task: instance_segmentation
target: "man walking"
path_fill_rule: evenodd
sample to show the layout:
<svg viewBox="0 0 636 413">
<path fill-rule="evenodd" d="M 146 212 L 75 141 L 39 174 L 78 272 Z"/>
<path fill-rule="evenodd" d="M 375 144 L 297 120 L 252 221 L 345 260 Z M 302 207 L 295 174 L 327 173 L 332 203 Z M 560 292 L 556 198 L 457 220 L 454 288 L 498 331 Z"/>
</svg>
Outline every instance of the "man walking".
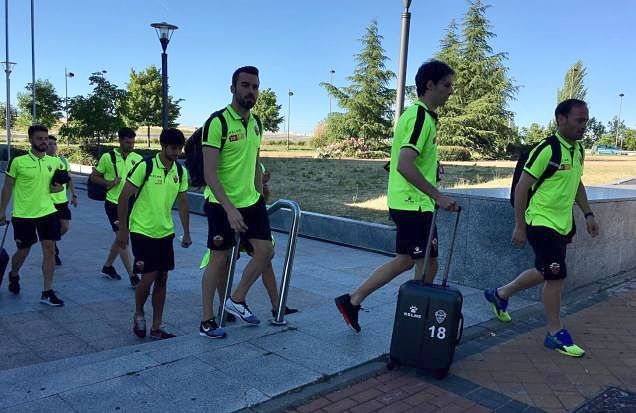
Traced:
<svg viewBox="0 0 636 413">
<path fill-rule="evenodd" d="M 51 182 L 57 169 L 64 169 L 59 159 L 46 155 L 49 136 L 47 128 L 41 125 L 31 125 L 28 130 L 28 135 L 31 146 L 29 153 L 12 158 L 7 169 L 0 202 L 0 223 L 6 224 L 6 208 L 13 195 L 12 223 L 17 250 L 12 258 L 8 289 L 15 295 L 20 293 L 20 279 L 19 272 L 33 245 L 40 240 L 43 254 L 42 268 L 43 276 L 43 287 L 40 302 L 52 306 L 63 306 L 65 302 L 58 297 L 53 289 L 55 243 L 60 240 L 60 222 L 51 194 L 62 190 L 62 185 Z"/>
<path fill-rule="evenodd" d="M 118 214 L 117 204 L 127 176 L 134 166 L 142 160 L 142 156 L 133 152 L 136 133 L 130 128 L 125 127 L 120 129 L 118 133 L 119 141 L 119 148 L 104 153 L 88 179 L 107 188 L 106 198 L 104 208 L 112 229 L 116 234 L 119 228 L 120 218 Z M 116 271 L 113 264 L 118 254 L 129 276 L 131 287 L 136 287 L 139 282 L 139 278 L 133 271 L 129 250 L 120 248 L 119 244 L 114 240 L 102 269 L 102 275 L 107 278 L 115 280 L 121 280 L 121 276 Z"/>
<path fill-rule="evenodd" d="M 133 331 L 139 338 L 146 337 L 146 325 L 144 307 L 152 286 L 152 297 L 153 315 L 150 336 L 155 339 L 167 339 L 175 336 L 161 328 L 166 295 L 168 272 L 174 269 L 174 253 L 173 249 L 174 227 L 172 216 L 172 206 L 178 198 L 179 214 L 183 231 L 181 246 L 187 249 L 191 244 L 189 225 L 189 209 L 187 197 L 188 177 L 186 169 L 176 162 L 185 142 L 185 136 L 177 129 L 172 128 L 163 130 L 160 136 L 161 152 L 153 158 L 148 158 L 136 165 L 128 176 L 119 199 L 118 212 L 120 218 L 120 227 L 117 237 L 117 243 L 122 250 L 126 249 L 129 236 L 131 240 L 135 269 L 142 277 L 135 291 L 136 311 L 133 318 Z M 128 220 L 130 200 L 136 192 L 136 197 Z"/>
<path fill-rule="evenodd" d="M 230 89 L 233 96 L 231 104 L 212 115 L 203 126 L 202 136 L 204 171 L 206 186 L 204 195 L 206 199 L 205 210 L 208 220 L 208 247 L 213 255 L 203 274 L 202 287 L 203 315 L 199 330 L 201 335 L 212 338 L 224 337 L 225 333 L 215 320 L 213 309 L 213 297 L 219 281 L 226 273 L 231 248 L 235 245 L 235 231 L 253 247 L 252 258 L 245 268 L 239 285 L 224 304 L 226 311 L 247 323 L 256 325 L 261 322 L 250 310 L 246 302 L 246 297 L 249 289 L 266 268 L 274 252 L 271 240 L 271 232 L 265 202 L 261 194 L 262 177 L 258 162 L 262 128 L 260 120 L 250 112 L 257 100 L 260 82 L 258 68 L 245 65 L 234 72 Z"/>
<path fill-rule="evenodd" d="M 442 194 L 437 188 L 437 163 L 438 157 L 436 140 L 437 122 L 436 109 L 444 105 L 453 91 L 454 71 L 446 64 L 440 61 L 432 60 L 420 66 L 415 78 L 418 97 L 418 101 L 401 115 L 395 127 L 391 156 L 387 197 L 390 216 L 396 225 L 396 257 L 375 270 L 371 275 L 355 292 L 337 297 L 334 302 L 347 323 L 358 333 L 361 329 L 358 319 L 361 304 L 366 297 L 415 265 L 415 279 L 423 279 L 430 284 L 433 280 L 437 270 L 437 233 L 436 228 L 431 248 L 431 257 L 429 268 L 424 268 L 424 258 L 435 205 L 450 211 L 456 210 L 457 204 L 455 200 Z"/>
<path fill-rule="evenodd" d="M 583 172 L 584 152 L 580 142 L 584 135 L 589 119 L 589 113 L 585 101 L 569 99 L 560 103 L 554 111 L 558 129 L 554 136 L 536 146 L 530 153 L 522 174 L 516 186 L 514 207 L 516 223 L 511 241 L 520 248 L 527 240 L 535 252 L 535 266 L 523 272 L 511 282 L 503 286 L 485 290 L 485 296 L 500 321 L 507 322 L 511 321 L 507 308 L 510 297 L 523 290 L 543 284 L 543 302 L 548 321 L 544 346 L 565 355 L 579 358 L 585 354 L 584 350 L 573 342 L 571 335 L 563 326 L 560 318 L 561 296 L 564 280 L 567 276 L 566 259 L 567 245 L 574 235 L 573 204 L 577 203 L 585 216 L 587 232 L 593 237 L 598 235 L 599 227 L 589 205 L 585 188 L 581 180 Z M 556 139 L 561 153 L 561 158 L 555 173 L 543 181 L 541 177 L 552 162 L 553 152 L 552 145 L 546 143 L 551 139 Z"/>
<path fill-rule="evenodd" d="M 72 179 L 71 179 L 68 184 L 62 184 L 63 189 L 59 192 L 51 194 L 55 207 L 58 212 L 60 223 L 60 237 L 64 236 L 68 231 L 70 227 L 70 223 L 72 216 L 69 206 L 69 202 L 67 192 L 67 187 L 70 189 L 71 197 L 70 203 L 76 208 L 78 204 L 78 197 L 77 197 Z M 53 135 L 49 135 L 49 138 L 47 150 L 47 155 L 59 159 L 64 171 L 68 174 L 70 179 L 70 170 L 68 161 L 62 156 L 57 156 L 57 138 Z M 56 243 L 55 250 L 55 265 L 62 265 L 61 259 L 59 257 L 59 249 Z"/>
</svg>

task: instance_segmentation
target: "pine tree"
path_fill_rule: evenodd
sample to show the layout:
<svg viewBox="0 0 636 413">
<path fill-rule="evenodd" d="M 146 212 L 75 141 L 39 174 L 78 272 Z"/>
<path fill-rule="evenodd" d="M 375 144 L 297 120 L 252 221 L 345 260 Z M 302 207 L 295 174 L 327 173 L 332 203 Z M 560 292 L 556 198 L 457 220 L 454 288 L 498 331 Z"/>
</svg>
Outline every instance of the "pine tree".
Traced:
<svg viewBox="0 0 636 413">
<path fill-rule="evenodd" d="M 395 97 L 395 90 L 388 87 L 389 83 L 395 76 L 394 72 L 386 68 L 387 57 L 381 43 L 383 39 L 378 30 L 377 21 L 373 20 L 360 40 L 362 44 L 362 51 L 355 56 L 356 66 L 353 74 L 348 78 L 350 85 L 342 88 L 326 83 L 320 83 L 330 94 L 336 98 L 340 106 L 346 110 L 345 116 L 330 116 L 327 121 L 342 123 L 333 128 L 328 126 L 328 130 L 336 129 L 343 132 L 337 139 L 352 137 L 362 138 L 367 145 L 374 149 L 382 147 L 382 140 L 391 137 L 393 114 L 392 109 Z"/>
<path fill-rule="evenodd" d="M 579 60 L 574 64 L 572 65 L 566 73 L 564 79 L 563 88 L 557 90 L 557 104 L 565 100 L 572 98 L 583 100 L 586 98 L 587 90 L 584 85 L 585 76 L 588 74 L 581 60 Z"/>
</svg>

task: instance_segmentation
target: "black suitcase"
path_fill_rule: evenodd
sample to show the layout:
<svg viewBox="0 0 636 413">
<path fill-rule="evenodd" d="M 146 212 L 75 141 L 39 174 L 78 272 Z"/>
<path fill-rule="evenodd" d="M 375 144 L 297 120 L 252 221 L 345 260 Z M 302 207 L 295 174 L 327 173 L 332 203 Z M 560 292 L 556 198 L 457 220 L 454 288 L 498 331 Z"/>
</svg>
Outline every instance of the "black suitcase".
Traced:
<svg viewBox="0 0 636 413">
<path fill-rule="evenodd" d="M 418 280 L 412 280 L 403 284 L 399 290 L 388 364 L 390 369 L 397 365 L 403 365 L 432 371 L 439 380 L 445 377 L 452 363 L 456 346 L 460 341 L 464 324 L 462 311 L 463 297 L 460 291 L 447 285 L 448 275 L 455 242 L 460 211 L 458 211 L 454 227 L 442 283 L 441 285 L 428 284 Z M 430 257 L 430 248 L 434 225 L 431 226 L 425 257 L 424 268 L 428 268 Z M 433 216 L 433 225 L 437 214 L 437 209 Z"/>
<path fill-rule="evenodd" d="M 1 245 L 0 246 L 0 286 L 3 280 L 6 269 L 10 260 L 10 258 L 4 246 L 9 225 L 10 221 L 8 219 L 5 223 L 5 227 Z"/>
</svg>

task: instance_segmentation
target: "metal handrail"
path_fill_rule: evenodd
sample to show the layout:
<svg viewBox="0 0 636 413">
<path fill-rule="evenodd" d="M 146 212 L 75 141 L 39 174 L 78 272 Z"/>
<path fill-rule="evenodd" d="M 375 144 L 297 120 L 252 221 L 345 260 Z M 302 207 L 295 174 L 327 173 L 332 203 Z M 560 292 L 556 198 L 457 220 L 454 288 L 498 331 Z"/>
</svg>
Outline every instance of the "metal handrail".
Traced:
<svg viewBox="0 0 636 413">
<path fill-rule="evenodd" d="M 284 318 L 286 305 L 295 252 L 296 242 L 298 232 L 301 213 L 300 207 L 295 201 L 280 199 L 266 209 L 269 216 L 281 209 L 291 210 L 293 214 L 292 223 L 291 227 L 289 231 L 289 236 L 279 292 L 279 300 L 275 318 L 270 322 L 275 325 L 286 325 Z M 232 249 L 231 255 L 229 258 L 229 264 L 223 300 L 220 304 L 218 312 L 221 327 L 225 325 L 225 311 L 224 304 L 229 296 L 233 283 L 234 274 L 240 246 L 240 235 L 237 231 L 235 235 L 235 245 Z"/>
</svg>

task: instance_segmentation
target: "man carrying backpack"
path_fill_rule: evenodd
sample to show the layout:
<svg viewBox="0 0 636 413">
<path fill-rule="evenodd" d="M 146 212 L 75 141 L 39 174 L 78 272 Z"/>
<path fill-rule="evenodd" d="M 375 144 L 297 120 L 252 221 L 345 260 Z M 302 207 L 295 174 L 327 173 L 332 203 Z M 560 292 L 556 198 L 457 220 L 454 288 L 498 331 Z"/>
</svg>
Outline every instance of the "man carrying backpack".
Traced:
<svg viewBox="0 0 636 413">
<path fill-rule="evenodd" d="M 598 235 L 599 227 L 591 210 L 581 178 L 583 171 L 584 151 L 579 141 L 583 138 L 589 119 L 589 112 L 585 102 L 577 99 L 569 99 L 560 103 L 555 110 L 557 133 L 536 146 L 530 153 L 514 190 L 515 227 L 511 242 L 520 247 L 528 240 L 535 253 L 535 267 L 522 272 L 515 280 L 503 286 L 485 290 L 485 297 L 491 303 L 496 316 L 500 321 L 509 322 L 511 318 L 507 311 L 509 298 L 518 292 L 544 283 L 543 300 L 548 322 L 544 346 L 565 355 L 579 358 L 585 354 L 584 350 L 574 343 L 569 333 L 563 326 L 560 319 L 561 296 L 564 280 L 567 276 L 566 261 L 566 247 L 574 235 L 573 204 L 577 203 L 585 216 L 587 232 L 593 237 Z M 555 153 L 560 151 L 560 160 L 555 158 Z"/>
<path fill-rule="evenodd" d="M 261 187 L 262 183 L 261 172 L 258 166 L 259 150 L 262 134 L 261 120 L 250 112 L 257 100 L 260 82 L 258 68 L 245 65 L 234 72 L 230 89 L 233 96 L 231 104 L 211 116 L 204 125 L 202 131 L 202 145 L 206 201 L 204 209 L 208 220 L 208 247 L 213 254 L 203 274 L 202 287 L 203 315 L 199 331 L 201 335 L 211 338 L 223 338 L 226 332 L 216 322 L 213 310 L 213 297 L 219 281 L 227 272 L 227 265 L 231 249 L 235 244 L 235 230 L 253 247 L 253 254 L 243 273 L 240 284 L 224 304 L 226 311 L 249 324 L 256 325 L 261 322 L 250 310 L 246 302 L 246 297 L 249 289 L 266 268 L 274 252 L 271 240 L 271 230 Z"/>
<path fill-rule="evenodd" d="M 150 334 L 153 339 L 167 339 L 175 336 L 161 328 L 162 317 L 166 296 L 166 287 L 168 272 L 174 269 L 174 253 L 173 249 L 174 227 L 171 210 L 174 203 L 178 198 L 179 215 L 183 231 L 181 246 L 187 249 L 191 244 L 189 225 L 189 209 L 187 197 L 188 183 L 187 171 L 176 162 L 185 142 L 184 134 L 176 128 L 164 129 L 160 136 L 161 152 L 155 156 L 144 159 L 135 166 L 128 176 L 118 202 L 118 211 L 120 222 L 117 238 L 118 245 L 123 251 L 126 247 L 130 236 L 136 272 L 143 275 L 135 291 L 136 310 L 133 320 L 133 331 L 139 338 L 146 337 L 146 324 L 144 312 L 144 305 L 149 295 L 150 287 L 153 286 L 152 296 L 153 316 Z M 136 197 L 128 220 L 130 199 L 136 192 Z"/>
<path fill-rule="evenodd" d="M 137 163 L 142 160 L 142 156 L 133 152 L 136 133 L 130 128 L 124 127 L 119 130 L 119 148 L 104 153 L 88 179 L 107 188 L 106 199 L 104 203 L 105 211 L 113 231 L 117 233 L 120 221 L 117 211 L 118 199 L 124 186 L 126 177 Z M 116 271 L 113 264 L 117 256 L 119 256 L 129 276 L 131 285 L 134 289 L 139 282 L 139 278 L 133 271 L 130 254 L 127 249 L 121 250 L 116 240 L 114 240 L 105 263 L 102 268 L 102 273 L 104 277 L 114 280 L 121 280 L 121 276 Z"/>
</svg>

